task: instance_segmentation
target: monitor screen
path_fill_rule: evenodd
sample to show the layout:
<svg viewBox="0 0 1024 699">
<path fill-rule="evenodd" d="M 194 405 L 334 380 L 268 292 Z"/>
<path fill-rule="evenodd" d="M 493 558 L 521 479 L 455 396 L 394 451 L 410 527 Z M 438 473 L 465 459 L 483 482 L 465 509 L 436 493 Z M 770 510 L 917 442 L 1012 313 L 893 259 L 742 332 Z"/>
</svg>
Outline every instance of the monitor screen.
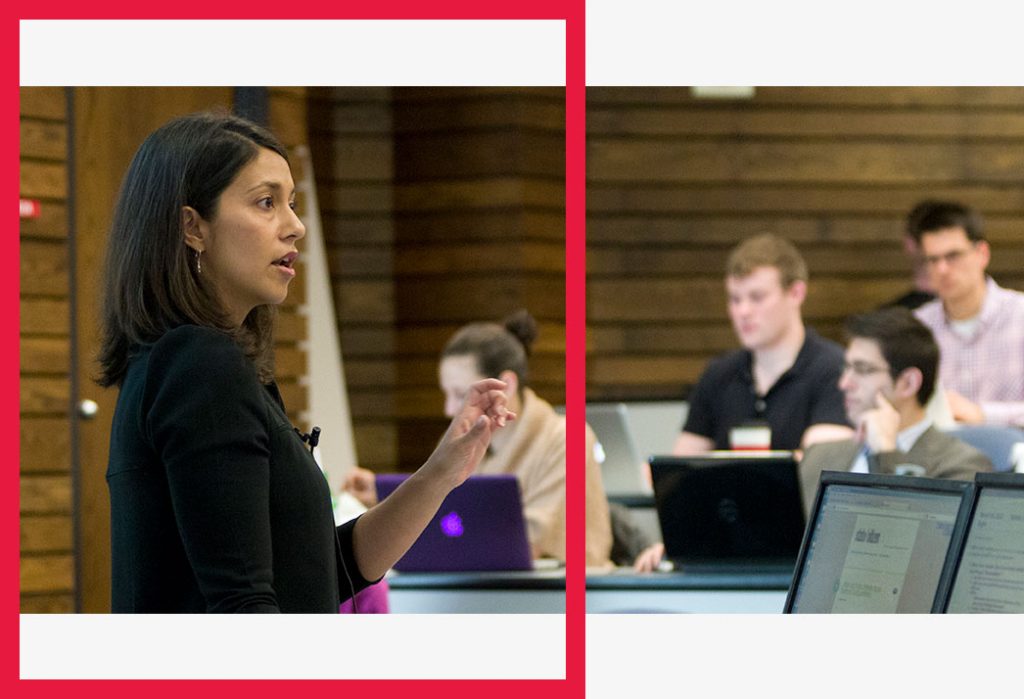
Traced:
<svg viewBox="0 0 1024 699">
<path fill-rule="evenodd" d="M 981 487 L 979 491 L 953 581 L 949 603 L 946 610 L 951 613 L 1024 613 L 1024 476 L 1015 488 Z"/>
<path fill-rule="evenodd" d="M 788 611 L 811 613 L 929 613 L 933 606 L 965 490 L 933 491 L 911 487 L 907 489 L 826 483 L 819 495 L 818 506 L 803 545 Z M 903 478 L 906 482 L 924 480 Z"/>
</svg>

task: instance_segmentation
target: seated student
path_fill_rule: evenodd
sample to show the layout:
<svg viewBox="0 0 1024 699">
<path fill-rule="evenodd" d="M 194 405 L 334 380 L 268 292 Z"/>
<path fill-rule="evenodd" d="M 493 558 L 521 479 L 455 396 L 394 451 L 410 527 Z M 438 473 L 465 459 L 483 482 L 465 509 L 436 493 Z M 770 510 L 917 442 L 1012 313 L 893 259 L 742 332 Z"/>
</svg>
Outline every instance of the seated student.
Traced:
<svg viewBox="0 0 1024 699">
<path fill-rule="evenodd" d="M 842 363 L 842 349 L 838 344 L 822 338 L 802 323 L 801 308 L 806 295 L 808 274 L 806 264 L 793 244 L 769 233 L 744 240 L 728 257 L 726 276 L 729 315 L 742 348 L 711 360 L 691 395 L 687 419 L 672 451 L 678 455 L 693 455 L 716 449 L 731 449 L 730 430 L 753 420 L 769 424 L 772 449 L 795 450 L 818 441 L 843 438 L 852 434 L 843 410 L 842 397 L 836 386 Z"/>
<path fill-rule="evenodd" d="M 508 382 L 506 391 L 509 407 L 518 417 L 500 433 L 505 438 L 492 441 L 476 474 L 515 474 L 520 484 L 530 543 L 534 558 L 554 558 L 565 561 L 566 538 L 565 529 L 566 420 L 527 386 L 527 359 L 537 332 L 536 321 L 524 310 L 510 315 L 503 323 L 476 323 L 465 326 L 456 332 L 443 349 L 439 369 L 439 382 L 445 397 L 445 415 L 454 414 L 475 377 L 501 377 Z M 587 566 L 608 565 L 611 544 L 610 521 L 598 463 L 593 456 L 594 435 L 588 428 L 586 470 Z M 344 487 L 368 506 L 377 501 L 373 473 L 357 467 L 348 477 Z"/>
<path fill-rule="evenodd" d="M 895 307 L 851 318 L 847 323 L 849 342 L 839 386 L 844 395 L 847 414 L 857 428 L 855 439 L 816 444 L 807 449 L 799 463 L 805 507 L 808 512 L 813 505 L 820 473 L 824 470 L 847 470 L 855 472 L 914 475 L 941 478 L 972 479 L 975 472 L 992 470 L 992 465 L 985 455 L 950 435 L 937 430 L 926 416 L 925 407 L 933 392 L 939 361 L 939 349 L 930 331 L 905 308 Z"/>
<path fill-rule="evenodd" d="M 1024 293 L 1000 287 L 985 273 L 992 256 L 980 216 L 972 209 L 960 204 L 948 202 L 936 205 L 918 221 L 915 234 L 938 298 L 916 309 L 917 317 L 931 329 L 942 353 L 940 376 L 954 418 L 959 422 L 1024 426 Z"/>
<path fill-rule="evenodd" d="M 930 200 L 923 200 L 914 206 L 906 216 L 903 238 L 903 250 L 905 255 L 911 263 L 913 275 L 912 281 L 913 285 L 911 289 L 899 297 L 886 303 L 882 307 L 900 306 L 912 311 L 927 302 L 934 300 L 935 296 L 927 266 L 921 253 L 916 237 L 920 221 L 926 217 L 936 206 L 942 206 L 941 202 Z"/>
<path fill-rule="evenodd" d="M 766 423 L 770 429 L 770 448 L 782 450 L 796 450 L 817 442 L 847 438 L 853 434 L 847 422 L 837 384 L 842 366 L 842 348 L 836 343 L 823 338 L 803 324 L 801 309 L 807 290 L 808 270 L 803 258 L 790 242 L 769 233 L 746 239 L 730 253 L 726 267 L 726 285 L 729 315 L 742 348 L 711 360 L 689 398 L 690 405 L 685 425 L 672 450 L 675 455 L 693 455 L 732 448 L 730 434 L 733 429 L 753 422 Z M 649 547 L 637 557 L 633 568 L 639 572 L 652 570 L 663 559 L 663 543 Z"/>
</svg>

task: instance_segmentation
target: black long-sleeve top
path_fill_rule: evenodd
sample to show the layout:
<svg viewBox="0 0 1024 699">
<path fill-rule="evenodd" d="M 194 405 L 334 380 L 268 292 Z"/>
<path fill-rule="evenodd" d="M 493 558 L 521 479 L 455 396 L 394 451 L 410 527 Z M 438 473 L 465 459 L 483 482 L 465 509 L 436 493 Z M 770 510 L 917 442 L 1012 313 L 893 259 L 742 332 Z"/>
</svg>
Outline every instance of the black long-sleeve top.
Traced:
<svg viewBox="0 0 1024 699">
<path fill-rule="evenodd" d="M 228 336 L 210 328 L 183 326 L 170 331 L 132 359 L 119 395 L 113 420 L 107 477 L 111 500 L 112 560 L 112 607 L 114 612 L 250 612 L 337 613 L 339 603 L 370 583 L 358 571 L 351 544 L 354 521 L 335 528 L 327 480 L 285 414 L 276 384 L 261 385 L 251 362 Z"/>
</svg>

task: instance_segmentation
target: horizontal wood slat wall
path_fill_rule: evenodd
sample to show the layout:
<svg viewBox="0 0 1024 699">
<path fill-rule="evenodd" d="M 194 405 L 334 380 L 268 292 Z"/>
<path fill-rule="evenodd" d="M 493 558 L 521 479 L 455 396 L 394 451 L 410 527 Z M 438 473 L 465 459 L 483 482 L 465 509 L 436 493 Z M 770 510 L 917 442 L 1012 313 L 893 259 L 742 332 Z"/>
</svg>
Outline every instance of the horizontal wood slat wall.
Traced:
<svg viewBox="0 0 1024 699">
<path fill-rule="evenodd" d="M 564 403 L 565 267 L 564 241 L 565 153 L 564 90 L 558 89 L 487 88 L 395 89 L 394 94 L 395 155 L 395 294 L 397 369 L 396 404 L 400 468 L 411 469 L 422 463 L 445 428 L 442 395 L 437 385 L 437 360 L 444 343 L 463 323 L 498 320 L 518 308 L 526 307 L 541 324 L 542 334 L 530 360 L 530 385 L 551 403 Z"/>
<path fill-rule="evenodd" d="M 275 378 L 279 385 L 288 415 L 294 423 L 298 424 L 299 413 L 305 411 L 308 403 L 308 390 L 304 382 L 307 369 L 306 351 L 299 344 L 307 339 L 306 318 L 298 312 L 298 308 L 305 300 L 305 284 L 294 283 L 290 285 L 287 299 L 279 308 L 278 319 L 275 329 Z M 268 89 L 269 127 L 290 151 L 301 145 L 308 145 L 306 102 L 306 89 L 301 87 L 277 87 Z M 305 212 L 305 202 L 297 201 L 298 212 L 301 217 Z M 303 274 L 303 263 L 300 256 L 298 263 L 298 273 Z M 300 175 L 297 169 L 293 176 L 297 179 Z M 293 167 L 297 168 L 298 164 L 293 157 Z"/>
<path fill-rule="evenodd" d="M 71 423 L 69 414 L 71 388 L 68 244 L 68 133 L 65 91 L 60 88 L 22 88 L 20 92 L 20 196 L 40 201 L 40 216 L 20 221 L 20 355 L 21 359 L 20 426 L 20 583 L 22 612 L 74 612 L 75 585 L 73 560 L 74 530 L 72 518 Z"/>
<path fill-rule="evenodd" d="M 393 215 L 394 169 L 391 88 L 315 88 L 309 90 L 308 123 L 326 248 L 358 463 L 376 471 L 393 471 L 397 460 L 397 431 L 394 419 L 394 230 Z"/>
<path fill-rule="evenodd" d="M 310 91 L 310 128 L 323 218 L 359 462 L 376 470 L 408 470 L 420 465 L 446 426 L 436 375 L 437 355 L 450 334 L 467 321 L 495 320 L 523 305 L 531 310 L 542 328 L 532 365 L 535 387 L 552 402 L 564 403 L 564 96 L 561 90 L 523 88 L 335 88 Z"/>
<path fill-rule="evenodd" d="M 978 208 L 984 215 L 993 249 L 992 274 L 1001 284 L 1024 289 L 1024 88 L 915 87 L 911 88 L 758 88 L 751 100 L 696 100 L 687 88 L 590 88 L 587 93 L 588 399 L 679 398 L 695 382 L 710 357 L 737 345 L 726 315 L 722 274 L 729 249 L 750 235 L 769 230 L 793 240 L 806 257 L 812 277 L 804 317 L 823 334 L 839 340 L 845 316 L 873 308 L 910 288 L 909 267 L 900 250 L 904 214 L 925 197 L 959 200 Z"/>
</svg>

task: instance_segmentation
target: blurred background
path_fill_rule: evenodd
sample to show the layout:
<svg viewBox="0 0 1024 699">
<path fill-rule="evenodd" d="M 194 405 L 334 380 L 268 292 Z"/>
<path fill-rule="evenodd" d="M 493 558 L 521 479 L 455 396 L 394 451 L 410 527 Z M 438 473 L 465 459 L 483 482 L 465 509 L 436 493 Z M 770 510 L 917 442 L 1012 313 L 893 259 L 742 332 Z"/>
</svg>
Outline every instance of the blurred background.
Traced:
<svg viewBox="0 0 1024 699">
<path fill-rule="evenodd" d="M 595 87 L 587 89 L 587 401 L 683 400 L 711 356 L 738 346 L 727 317 L 723 275 L 728 251 L 744 238 L 767 230 L 792 240 L 804 255 L 810 270 L 809 296 L 803 307 L 805 321 L 826 336 L 840 341 L 842 320 L 851 313 L 871 310 L 911 289 L 911 262 L 903 253 L 904 218 L 911 208 L 924 198 L 952 199 L 977 208 L 985 219 L 992 250 L 991 275 L 1003 286 L 1024 290 L 1024 87 L 766 87 L 730 89 Z"/>
</svg>

